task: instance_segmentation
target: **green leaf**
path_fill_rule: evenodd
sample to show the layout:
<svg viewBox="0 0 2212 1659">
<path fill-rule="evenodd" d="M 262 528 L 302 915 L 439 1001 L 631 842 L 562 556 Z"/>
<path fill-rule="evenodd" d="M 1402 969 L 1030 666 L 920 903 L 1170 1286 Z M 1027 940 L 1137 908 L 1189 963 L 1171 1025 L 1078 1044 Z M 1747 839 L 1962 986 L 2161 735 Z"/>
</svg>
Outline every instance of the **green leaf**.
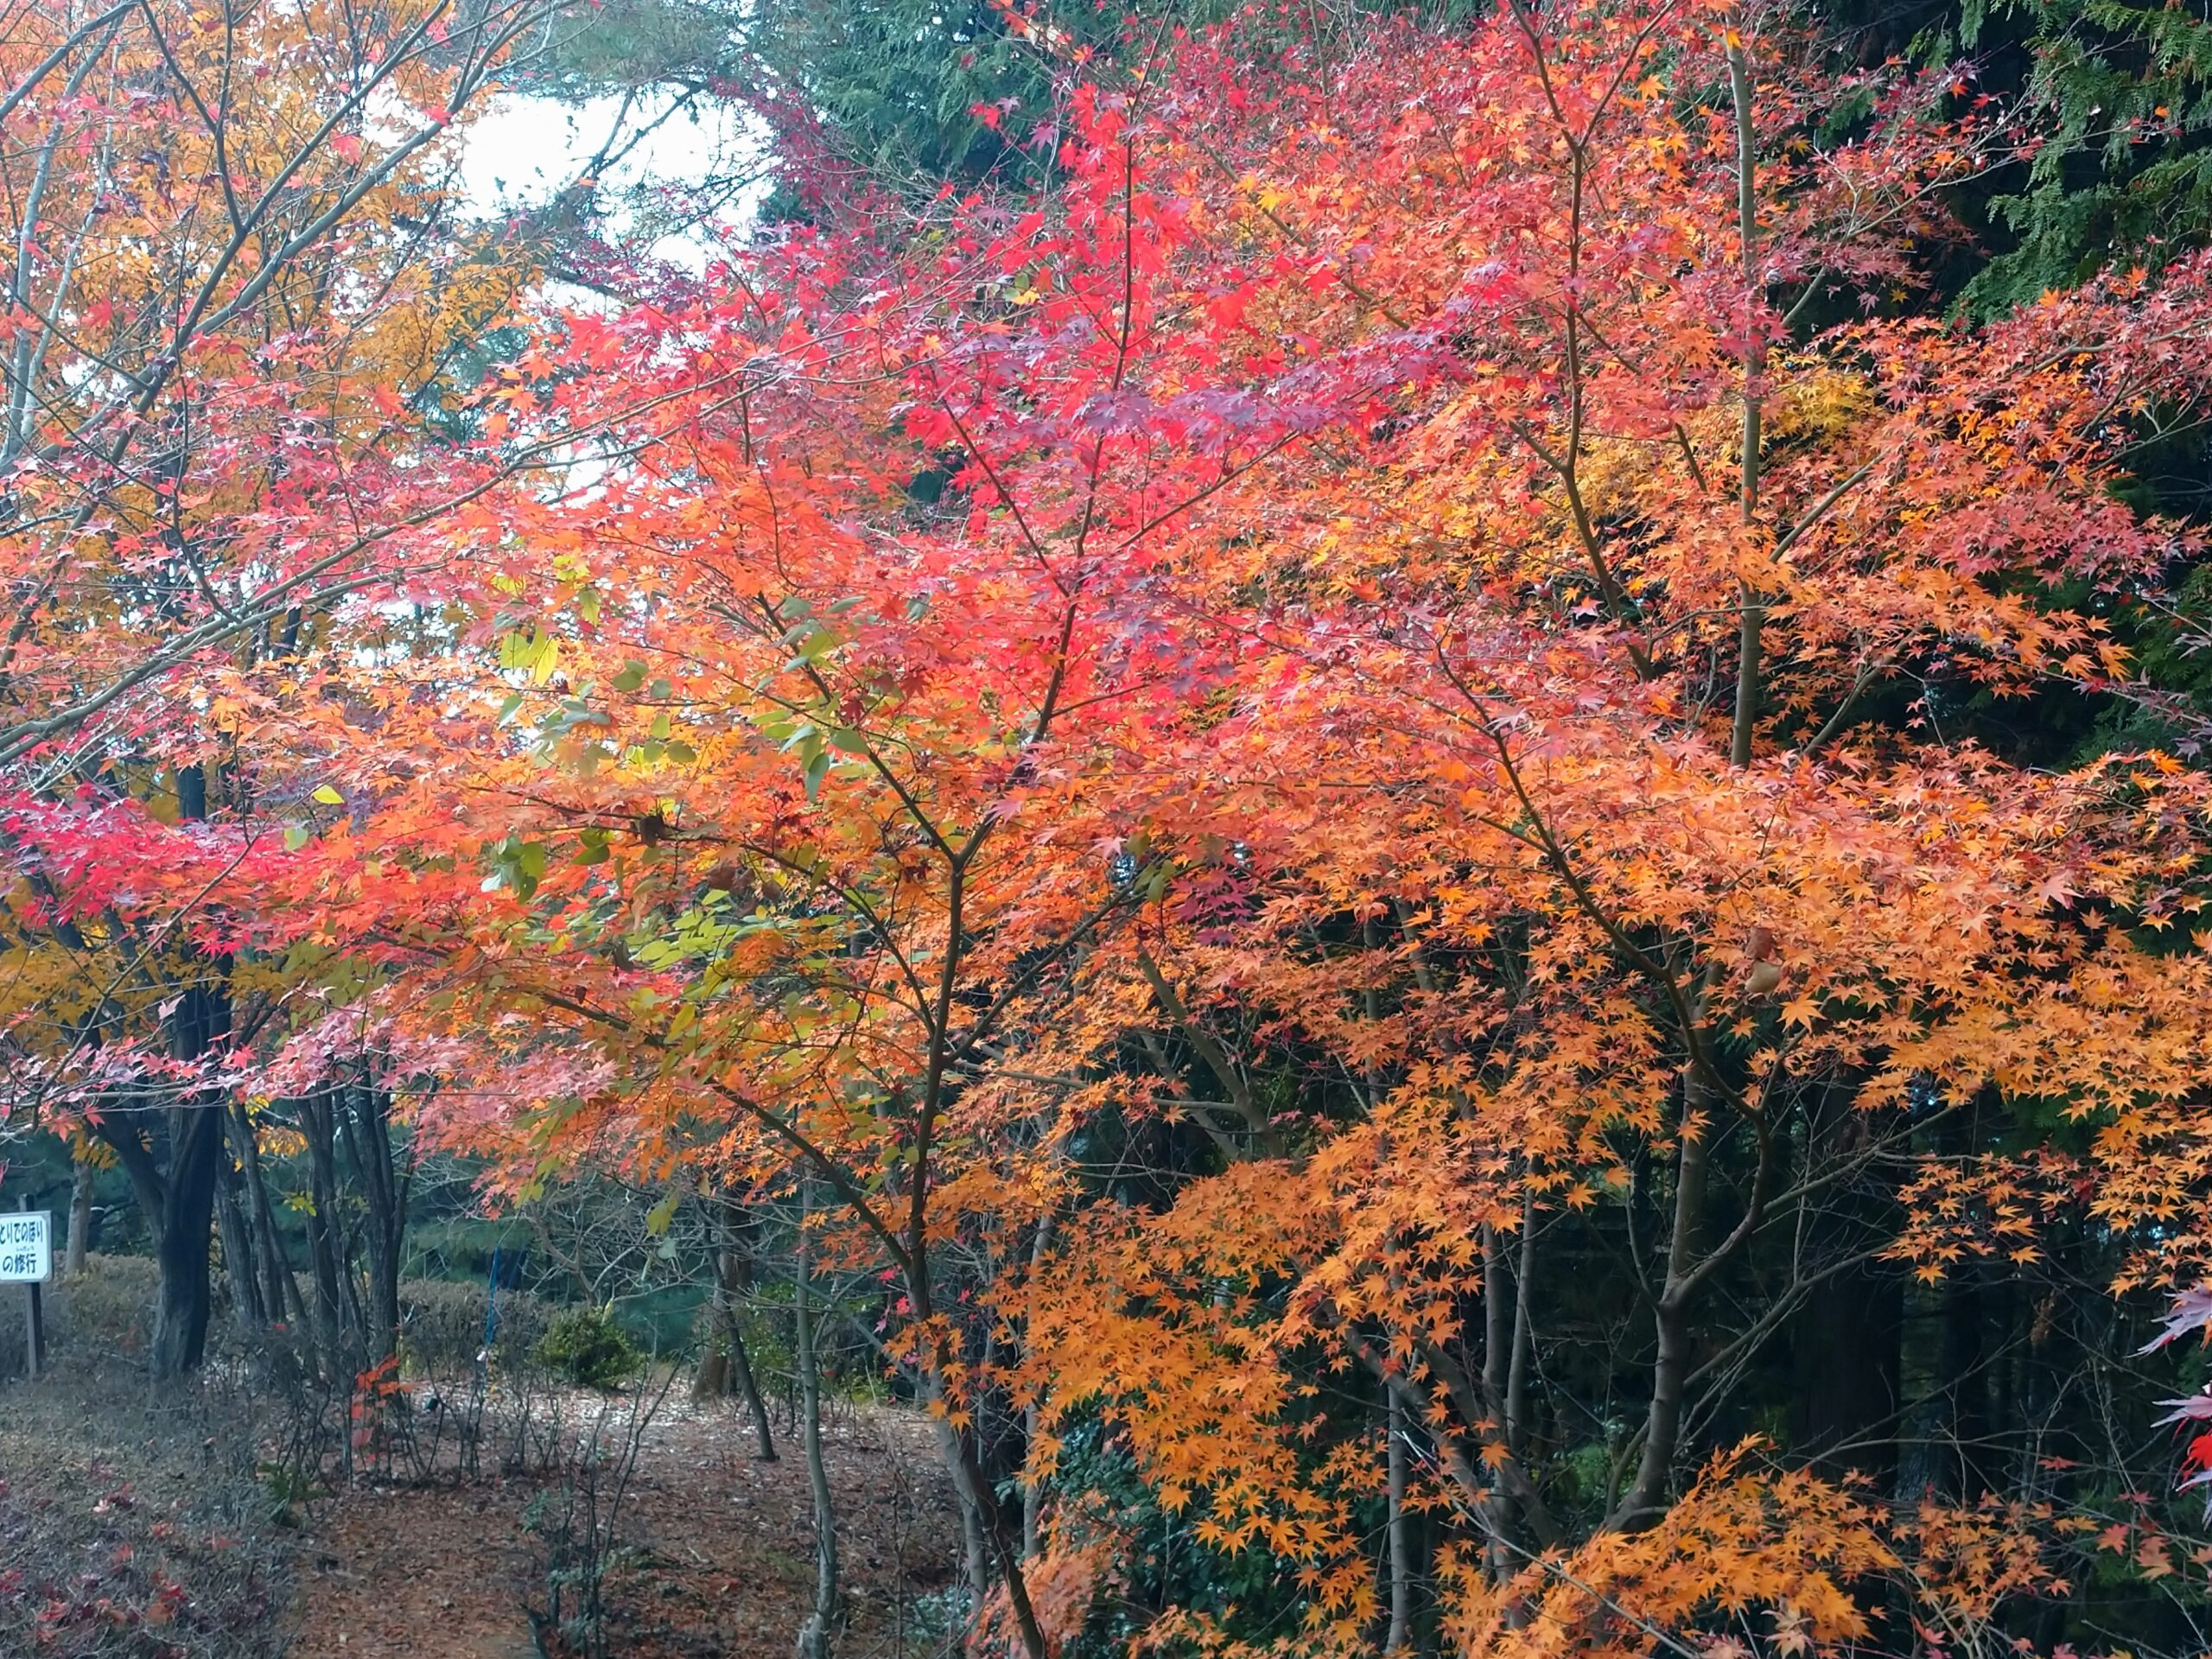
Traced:
<svg viewBox="0 0 2212 1659">
<path fill-rule="evenodd" d="M 644 683 L 648 671 L 645 664 L 634 658 L 626 661 L 612 683 L 615 690 L 626 693 L 635 692 Z"/>
<path fill-rule="evenodd" d="M 344 797 L 335 787 L 327 784 L 316 786 L 312 794 L 312 800 L 327 805 L 344 805 Z"/>
</svg>

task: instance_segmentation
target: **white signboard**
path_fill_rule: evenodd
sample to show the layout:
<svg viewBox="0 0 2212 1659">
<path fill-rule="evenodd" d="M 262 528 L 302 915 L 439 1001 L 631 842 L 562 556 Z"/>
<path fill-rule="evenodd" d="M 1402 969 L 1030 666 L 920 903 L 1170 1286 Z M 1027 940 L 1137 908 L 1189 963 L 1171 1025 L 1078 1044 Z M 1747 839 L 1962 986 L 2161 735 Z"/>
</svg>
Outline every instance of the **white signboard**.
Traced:
<svg viewBox="0 0 2212 1659">
<path fill-rule="evenodd" d="M 51 1216 L 47 1212 L 0 1212 L 0 1283 L 41 1282 L 51 1277 Z"/>
</svg>

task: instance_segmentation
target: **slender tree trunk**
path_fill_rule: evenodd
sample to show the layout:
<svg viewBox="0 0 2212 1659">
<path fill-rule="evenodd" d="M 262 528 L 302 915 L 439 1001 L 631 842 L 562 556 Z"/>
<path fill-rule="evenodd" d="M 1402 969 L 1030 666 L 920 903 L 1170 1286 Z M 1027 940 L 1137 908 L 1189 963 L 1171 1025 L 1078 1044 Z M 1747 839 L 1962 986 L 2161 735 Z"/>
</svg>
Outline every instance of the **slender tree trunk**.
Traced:
<svg viewBox="0 0 2212 1659">
<path fill-rule="evenodd" d="M 726 1330 L 730 1366 L 755 1434 L 757 1460 L 766 1462 L 778 1461 L 778 1453 L 773 1442 L 770 1413 L 750 1361 L 741 1326 L 733 1315 Z"/>
<path fill-rule="evenodd" d="M 73 1276 L 82 1273 L 86 1268 L 89 1248 L 90 1227 L 97 1173 L 95 1166 L 86 1159 L 79 1158 L 74 1169 L 64 1268 L 65 1273 Z"/>
<path fill-rule="evenodd" d="M 798 1659 L 831 1659 L 840 1619 L 836 1523 L 824 1462 L 821 1431 L 821 1402 L 810 1287 L 810 1244 L 806 1228 L 806 1205 L 804 1199 L 796 1255 L 795 1295 L 795 1330 L 804 1454 L 810 1479 L 816 1540 L 817 1573 L 814 1604 L 800 1631 L 797 1646 Z"/>
<path fill-rule="evenodd" d="M 1528 1426 L 1528 1382 L 1533 1348 L 1531 1287 L 1535 1259 L 1535 1215 L 1532 1198 L 1523 1196 L 1518 1260 L 1514 1276 L 1513 1326 L 1505 1389 L 1503 1432 L 1508 1451 L 1516 1459 L 1522 1457 Z"/>
<path fill-rule="evenodd" d="M 1991 1459 L 1992 1419 L 1989 1410 L 1993 1357 L 1988 1328 L 1989 1288 L 1980 1263 L 1968 1262 L 1947 1276 L 1942 1287 L 1939 1375 L 1948 1409 L 1946 1427 L 1951 1452 L 1945 1484 L 1963 1502 L 1973 1503 L 1992 1490 Z"/>
<path fill-rule="evenodd" d="M 1682 1035 L 1692 1053 L 1681 1070 L 1682 1106 L 1676 1158 L 1675 1203 L 1663 1276 L 1652 1313 L 1656 1350 L 1652 1370 L 1652 1392 L 1637 1473 L 1629 1493 L 1608 1523 L 1637 1530 L 1649 1526 L 1663 1512 L 1681 1437 L 1684 1405 L 1693 1356 L 1692 1305 L 1710 1263 L 1699 1258 L 1717 1102 L 1697 1061 L 1697 1050 L 1709 995 L 1718 982 L 1718 967 L 1708 966 L 1688 1003 L 1689 1027 Z"/>
<path fill-rule="evenodd" d="M 1033 1476 L 1026 1479 L 1023 1485 L 1022 1550 L 1024 1561 L 1033 1561 L 1040 1555 L 1045 1488 L 1043 1483 Z M 1040 1409 L 1034 1399 L 1025 1407 L 1023 1419 L 1025 1459 L 1031 1454 L 1037 1443 L 1040 1427 Z"/>
<path fill-rule="evenodd" d="M 1895 1196 L 1874 1164 L 1833 1185 L 1827 1202 L 1800 1225 L 1805 1261 L 1821 1272 L 1838 1256 L 1858 1259 L 1807 1298 L 1793 1319 L 1789 1347 L 1794 1372 L 1790 1443 L 1833 1475 L 1856 1471 L 1872 1477 L 1877 1490 L 1890 1491 L 1897 1473 L 1903 1397 L 1901 1371 L 1906 1268 L 1877 1254 L 1898 1224 Z M 1852 1086 L 1821 1090 L 1807 1127 L 1808 1169 L 1839 1172 L 1860 1160 L 1855 1138 L 1866 1131 L 1866 1116 L 1853 1104 Z"/>
<path fill-rule="evenodd" d="M 757 1459 L 771 1463 L 778 1459 L 769 1414 L 742 1334 L 741 1309 L 753 1284 L 753 1262 L 742 1211 L 735 1203 L 725 1198 L 710 1201 L 716 1237 L 715 1281 L 712 1300 L 713 1333 L 695 1382 L 695 1398 L 712 1398 L 728 1393 L 733 1384 L 743 1401 L 755 1433 Z"/>
<path fill-rule="evenodd" d="M 1727 55 L 1738 150 L 1737 176 L 1741 261 L 1745 286 L 1745 322 L 1739 500 L 1741 519 L 1747 533 L 1756 523 L 1760 490 L 1762 418 L 1759 383 L 1766 366 L 1766 353 L 1756 310 L 1762 289 L 1758 274 L 1755 145 L 1751 73 L 1741 39 L 1732 29 Z M 1732 724 L 1731 763 L 1739 768 L 1749 765 L 1761 698 L 1763 633 L 1767 600 L 1751 582 L 1739 583 L 1738 664 Z"/>
<path fill-rule="evenodd" d="M 1384 1643 L 1385 1654 L 1396 1655 L 1406 1651 L 1413 1639 L 1414 1587 L 1418 1567 L 1414 1559 L 1414 1523 L 1407 1507 L 1410 1464 L 1405 1438 L 1408 1425 L 1402 1402 L 1396 1389 L 1387 1390 L 1388 1541 L 1390 1581 L 1389 1624 Z"/>
<path fill-rule="evenodd" d="M 1494 1226 L 1485 1222 L 1480 1230 L 1484 1325 L 1482 1380 L 1484 1407 L 1493 1414 L 1499 1414 L 1506 1387 L 1512 1343 L 1511 1303 L 1509 1298 L 1504 1253 Z M 1489 1503 L 1495 1529 L 1487 1547 L 1491 1581 L 1502 1584 L 1516 1573 L 1520 1563 L 1510 1555 L 1500 1534 L 1510 1521 L 1510 1502 L 1500 1492 Z"/>
<path fill-rule="evenodd" d="M 391 1096 L 377 1084 L 372 1059 L 363 1059 L 360 1076 L 341 1096 L 352 1107 L 342 1120 L 344 1144 L 365 1211 L 365 1239 L 370 1279 L 368 1305 L 364 1311 L 369 1360 L 396 1355 L 400 1326 L 399 1291 L 410 1181 L 396 1166 L 391 1121 Z"/>
<path fill-rule="evenodd" d="M 168 1165 L 156 1185 L 162 1198 L 156 1248 L 161 1282 L 150 1356 L 155 1377 L 173 1380 L 197 1368 L 203 1359 L 212 1301 L 209 1277 L 213 1213 L 221 1162 L 226 1091 L 216 1088 L 194 1092 L 186 1103 L 168 1109 Z M 169 1055 L 180 1063 L 202 1060 L 228 1038 L 231 1027 L 227 958 L 209 960 L 193 955 L 204 976 L 180 992 L 168 1015 Z M 206 772 L 201 766 L 179 767 L 176 778 L 181 817 L 204 820 L 207 810 Z"/>
<path fill-rule="evenodd" d="M 254 1128 L 244 1102 L 232 1100 L 226 1126 L 248 1201 L 265 1279 L 264 1304 L 271 1320 L 295 1319 L 304 1333 L 309 1317 L 276 1224 Z"/>
<path fill-rule="evenodd" d="M 933 1419 L 943 1455 L 952 1475 L 962 1522 L 964 1570 L 969 1586 L 971 1615 L 980 1616 L 990 1591 L 990 1552 L 983 1515 L 973 1495 L 977 1483 L 969 1477 L 970 1465 L 957 1428 L 941 1414 Z"/>
<path fill-rule="evenodd" d="M 251 1336 L 263 1330 L 267 1321 L 251 1236 L 238 1196 L 238 1175 L 227 1158 L 220 1158 L 219 1181 L 216 1212 L 226 1274 L 231 1286 L 233 1317 L 241 1332 Z"/>
<path fill-rule="evenodd" d="M 1694 1262 L 1699 1222 L 1703 1213 L 1711 1132 L 1710 1123 L 1693 1133 L 1686 1125 L 1707 1113 L 1706 1091 L 1693 1072 L 1685 1071 L 1684 1132 L 1677 1160 L 1675 1214 L 1666 1277 L 1653 1314 L 1656 1351 L 1652 1370 L 1652 1390 L 1637 1475 L 1619 1520 L 1630 1529 L 1649 1526 L 1663 1510 L 1680 1435 L 1692 1350 L 1689 1310 L 1689 1273 Z"/>
<path fill-rule="evenodd" d="M 1022 1551 L 1024 1561 L 1035 1560 L 1040 1554 L 1044 1484 L 1032 1471 L 1023 1483 Z M 1039 1220 L 1030 1255 L 1030 1276 L 1033 1283 L 1038 1279 L 1049 1250 L 1056 1218 L 1049 1212 Z M 1040 1432 L 1040 1407 L 1033 1397 L 1025 1408 L 1023 1422 L 1025 1465 L 1034 1454 Z"/>
<path fill-rule="evenodd" d="M 314 1322 L 326 1372 L 334 1376 L 343 1370 L 345 1306 L 341 1284 L 342 1266 L 336 1224 L 337 1193 L 333 1097 L 327 1090 L 302 1098 L 300 1118 L 308 1154 L 308 1207 L 305 1216 L 311 1280 L 315 1293 Z"/>
</svg>

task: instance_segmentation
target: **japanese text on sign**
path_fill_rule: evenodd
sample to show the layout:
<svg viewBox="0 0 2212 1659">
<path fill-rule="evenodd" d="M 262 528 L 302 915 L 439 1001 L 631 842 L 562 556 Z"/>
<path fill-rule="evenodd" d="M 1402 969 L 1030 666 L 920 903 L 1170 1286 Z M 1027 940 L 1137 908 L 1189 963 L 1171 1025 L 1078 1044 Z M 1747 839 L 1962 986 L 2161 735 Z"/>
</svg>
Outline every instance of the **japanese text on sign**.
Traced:
<svg viewBox="0 0 2212 1659">
<path fill-rule="evenodd" d="M 41 1281 L 51 1276 L 50 1217 L 45 1212 L 0 1214 L 0 1283 Z"/>
</svg>

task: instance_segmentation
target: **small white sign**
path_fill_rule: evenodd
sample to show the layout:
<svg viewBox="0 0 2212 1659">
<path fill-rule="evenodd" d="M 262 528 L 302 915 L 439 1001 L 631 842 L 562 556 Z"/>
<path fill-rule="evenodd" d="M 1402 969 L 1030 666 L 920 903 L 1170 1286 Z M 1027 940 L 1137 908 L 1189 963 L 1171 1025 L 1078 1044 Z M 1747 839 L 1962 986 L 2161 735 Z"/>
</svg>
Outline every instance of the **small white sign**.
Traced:
<svg viewBox="0 0 2212 1659">
<path fill-rule="evenodd" d="M 51 1217 L 49 1212 L 0 1212 L 0 1283 L 41 1282 L 51 1277 Z"/>
</svg>

